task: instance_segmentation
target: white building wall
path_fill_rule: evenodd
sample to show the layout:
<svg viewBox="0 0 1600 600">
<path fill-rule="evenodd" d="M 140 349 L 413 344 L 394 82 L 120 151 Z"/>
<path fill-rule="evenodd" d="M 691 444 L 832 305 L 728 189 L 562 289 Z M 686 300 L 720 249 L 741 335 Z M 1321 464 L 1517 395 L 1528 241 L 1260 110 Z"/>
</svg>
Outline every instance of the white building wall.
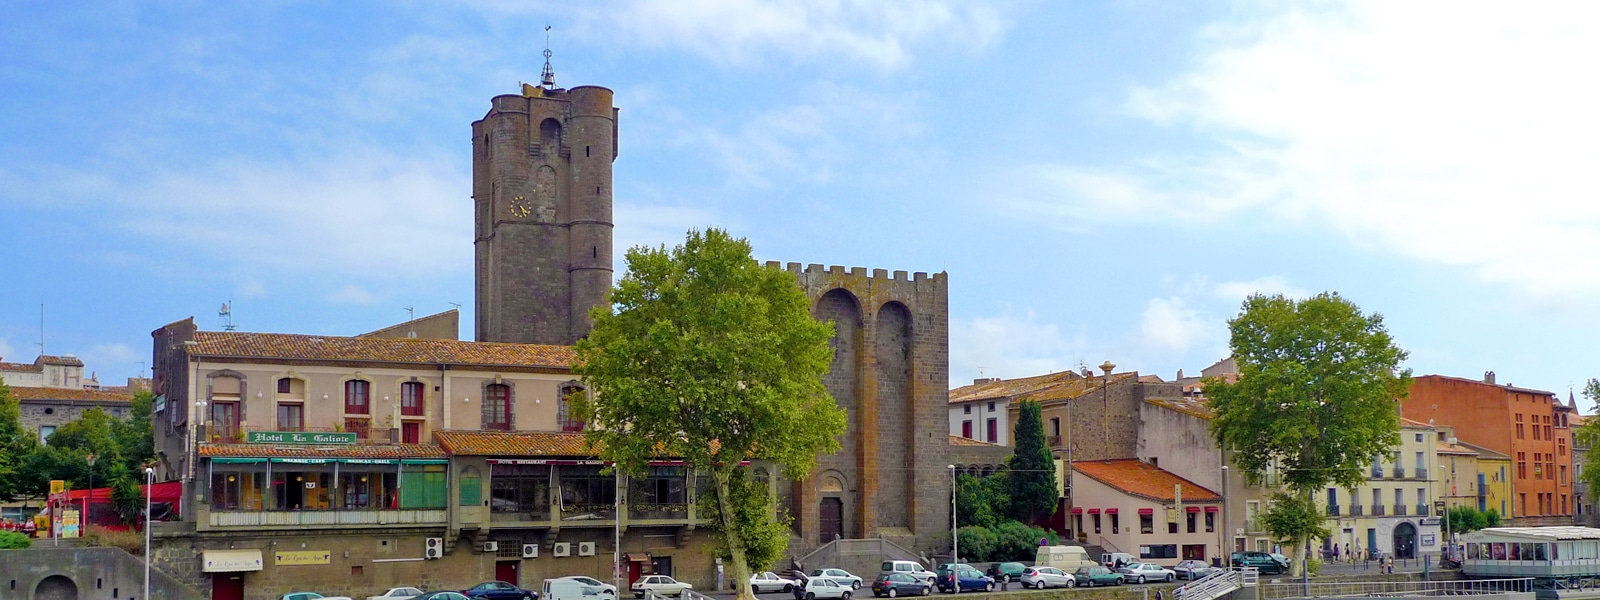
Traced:
<svg viewBox="0 0 1600 600">
<path fill-rule="evenodd" d="M 1012 424 L 1009 423 L 1008 414 L 1009 401 L 1004 399 L 991 399 L 949 405 L 949 433 L 954 436 L 963 436 L 963 422 L 972 423 L 972 432 L 971 439 L 1002 445 L 1012 445 Z M 991 418 L 996 420 L 996 432 L 995 439 L 990 439 L 988 432 L 988 422 Z"/>
</svg>

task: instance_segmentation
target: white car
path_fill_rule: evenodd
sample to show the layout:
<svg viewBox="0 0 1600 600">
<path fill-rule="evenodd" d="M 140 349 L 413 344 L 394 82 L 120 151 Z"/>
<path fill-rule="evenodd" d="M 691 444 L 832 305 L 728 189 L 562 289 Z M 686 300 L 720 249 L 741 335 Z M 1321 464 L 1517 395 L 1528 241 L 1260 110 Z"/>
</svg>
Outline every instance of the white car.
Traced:
<svg viewBox="0 0 1600 600">
<path fill-rule="evenodd" d="M 776 591 L 791 592 L 799 584 L 794 580 L 782 577 L 772 572 L 762 572 L 751 575 L 750 583 L 752 592 L 757 594 Z"/>
<path fill-rule="evenodd" d="M 922 564 L 914 561 L 896 560 L 882 562 L 880 572 L 895 572 L 908 574 L 930 585 L 935 583 L 936 574 L 925 569 Z"/>
<path fill-rule="evenodd" d="M 389 590 L 383 594 L 375 596 L 369 596 L 366 600 L 408 600 L 411 598 L 422 595 L 424 592 L 418 588 L 410 587 L 397 587 Z"/>
<path fill-rule="evenodd" d="M 608 594 L 614 597 L 617 595 L 617 589 L 615 585 L 609 584 L 587 576 L 564 576 L 550 579 L 546 581 L 575 581 L 591 587 L 599 588 L 603 594 Z"/>
<path fill-rule="evenodd" d="M 1152 563 L 1133 563 L 1122 568 L 1117 571 L 1123 574 L 1126 580 L 1136 583 L 1144 583 L 1148 581 L 1163 581 L 1170 582 L 1176 580 L 1176 575 L 1173 571 Z"/>
<path fill-rule="evenodd" d="M 852 590 L 859 590 L 863 583 L 862 578 L 841 569 L 831 568 L 813 570 L 810 574 L 810 577 L 826 577 L 832 579 L 841 584 L 850 586 Z"/>
<path fill-rule="evenodd" d="M 852 595 L 852 589 L 847 585 L 826 577 L 811 577 L 803 584 L 804 600 L 825 600 L 832 599 L 849 600 Z"/>
<path fill-rule="evenodd" d="M 352 600 L 351 598 L 343 596 L 329 597 L 313 592 L 292 592 L 282 596 L 281 600 Z"/>
<path fill-rule="evenodd" d="M 681 596 L 684 590 L 692 589 L 692 585 L 687 583 L 677 581 L 670 576 L 660 575 L 648 575 L 640 578 L 630 588 L 636 598 L 644 598 L 647 592 L 659 596 Z"/>
<path fill-rule="evenodd" d="M 1054 567 L 1042 566 L 1044 567 L 1025 567 L 1020 580 L 1024 588 L 1037 589 L 1045 589 L 1055 587 L 1064 587 L 1071 588 L 1076 586 L 1075 579 L 1072 575 Z"/>
</svg>

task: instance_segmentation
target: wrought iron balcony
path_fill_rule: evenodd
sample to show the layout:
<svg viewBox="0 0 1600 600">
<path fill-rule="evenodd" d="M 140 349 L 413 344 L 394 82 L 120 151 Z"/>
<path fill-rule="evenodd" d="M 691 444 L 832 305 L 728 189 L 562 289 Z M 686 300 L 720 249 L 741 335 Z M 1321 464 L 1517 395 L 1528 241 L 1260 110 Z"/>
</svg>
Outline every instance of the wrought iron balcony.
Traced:
<svg viewBox="0 0 1600 600">
<path fill-rule="evenodd" d="M 1403 479 L 1405 476 L 1405 470 L 1401 465 L 1396 465 L 1393 470 L 1393 475 L 1391 476 L 1395 479 Z"/>
<path fill-rule="evenodd" d="M 1350 508 L 1349 516 L 1363 516 L 1363 505 L 1356 505 L 1352 505 Z"/>
<path fill-rule="evenodd" d="M 1403 516 L 1407 515 L 1407 506 L 1403 504 L 1396 504 L 1394 507 L 1394 516 Z"/>
<path fill-rule="evenodd" d="M 1327 516 L 1340 516 L 1340 506 L 1336 504 L 1329 504 L 1327 507 Z"/>
<path fill-rule="evenodd" d="M 1372 516 L 1385 516 L 1385 505 L 1377 504 L 1372 507 Z"/>
</svg>

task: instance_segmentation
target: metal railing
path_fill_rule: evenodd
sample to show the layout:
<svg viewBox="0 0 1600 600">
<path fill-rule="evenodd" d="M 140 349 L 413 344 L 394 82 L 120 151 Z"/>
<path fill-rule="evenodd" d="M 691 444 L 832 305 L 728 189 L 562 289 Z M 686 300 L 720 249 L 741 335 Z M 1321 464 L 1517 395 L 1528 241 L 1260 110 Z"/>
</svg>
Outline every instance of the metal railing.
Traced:
<svg viewBox="0 0 1600 600">
<path fill-rule="evenodd" d="M 1420 596 L 1467 596 L 1500 594 L 1517 592 L 1530 593 L 1534 591 L 1534 578 L 1519 578 L 1515 579 L 1488 579 L 1429 581 L 1398 581 L 1380 582 L 1360 581 L 1262 584 L 1259 591 L 1261 600 L 1293 599 L 1298 598 Z"/>
<path fill-rule="evenodd" d="M 1407 516 L 1407 505 L 1401 504 L 1397 504 L 1394 506 L 1394 510 L 1393 514 L 1396 516 Z"/>
<path fill-rule="evenodd" d="M 1429 506 L 1426 504 L 1419 504 L 1415 506 L 1416 511 L 1415 514 L 1419 516 L 1429 516 Z"/>
<path fill-rule="evenodd" d="M 1327 516 L 1340 516 L 1340 506 L 1336 504 L 1331 504 L 1327 506 Z"/>
<path fill-rule="evenodd" d="M 1349 516 L 1363 516 L 1363 506 L 1358 504 L 1351 506 Z"/>
<path fill-rule="evenodd" d="M 1399 465 L 1395 465 L 1393 469 L 1393 473 L 1392 477 L 1395 479 L 1403 479 L 1405 476 L 1405 468 Z"/>
<path fill-rule="evenodd" d="M 1235 567 L 1215 570 L 1206 576 L 1188 583 L 1176 590 L 1173 597 L 1185 600 L 1214 600 L 1242 587 L 1258 585 L 1258 569 L 1251 567 Z"/>
<path fill-rule="evenodd" d="M 1372 507 L 1372 516 L 1385 516 L 1385 505 L 1377 504 Z"/>
</svg>

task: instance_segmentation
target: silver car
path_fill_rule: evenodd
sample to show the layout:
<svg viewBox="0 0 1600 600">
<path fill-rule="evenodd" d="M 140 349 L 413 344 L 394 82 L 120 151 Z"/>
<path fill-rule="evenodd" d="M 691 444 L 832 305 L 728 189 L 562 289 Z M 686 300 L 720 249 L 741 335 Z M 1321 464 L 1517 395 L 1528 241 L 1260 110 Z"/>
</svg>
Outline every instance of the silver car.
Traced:
<svg viewBox="0 0 1600 600">
<path fill-rule="evenodd" d="M 1076 583 L 1075 579 L 1072 575 L 1054 567 L 1042 566 L 1038 567 L 1028 567 L 1024 569 L 1021 578 L 1021 582 L 1024 588 L 1037 589 L 1043 589 L 1055 587 L 1065 587 L 1070 588 L 1075 587 Z"/>
<path fill-rule="evenodd" d="M 781 591 L 786 593 L 791 591 L 799 584 L 794 580 L 782 577 L 770 571 L 757 573 L 752 576 L 750 582 L 752 593 L 759 594 L 765 592 Z"/>
<path fill-rule="evenodd" d="M 864 584 L 861 578 L 841 569 L 831 568 L 813 570 L 810 574 L 811 577 L 827 577 L 843 585 L 847 585 L 854 589 L 858 589 Z"/>
<path fill-rule="evenodd" d="M 1218 570 L 1205 561 L 1195 560 L 1184 560 L 1173 567 L 1172 569 L 1180 579 L 1195 580 L 1205 577 Z"/>
</svg>

